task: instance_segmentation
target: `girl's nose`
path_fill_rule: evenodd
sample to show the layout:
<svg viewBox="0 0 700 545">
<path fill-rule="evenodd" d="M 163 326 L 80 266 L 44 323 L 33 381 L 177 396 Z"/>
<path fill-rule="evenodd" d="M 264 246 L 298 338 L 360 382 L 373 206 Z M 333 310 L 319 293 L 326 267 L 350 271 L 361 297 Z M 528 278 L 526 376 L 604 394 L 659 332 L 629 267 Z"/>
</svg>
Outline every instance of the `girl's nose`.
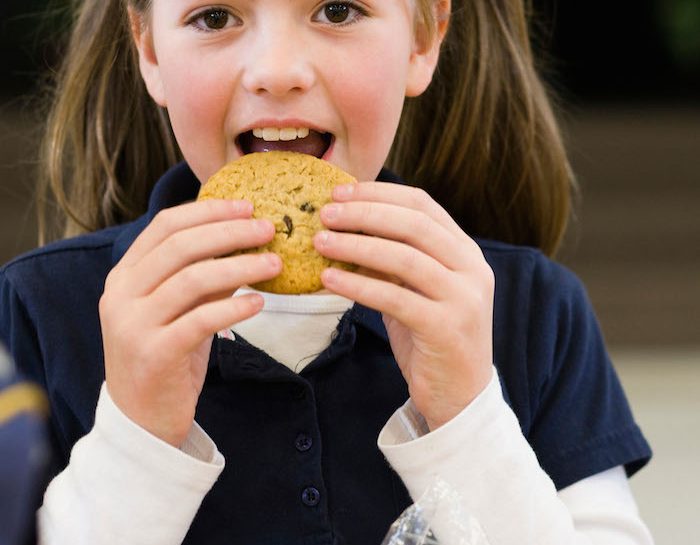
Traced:
<svg viewBox="0 0 700 545">
<path fill-rule="evenodd" d="M 275 29 L 269 29 L 265 32 L 258 34 L 250 45 L 246 61 L 246 68 L 242 78 L 243 86 L 250 92 L 258 95 L 266 93 L 276 97 L 281 97 L 291 92 L 305 92 L 313 86 L 315 79 L 314 69 L 309 57 L 314 53 L 304 46 L 303 39 L 291 29 L 282 29 L 277 24 Z"/>
</svg>

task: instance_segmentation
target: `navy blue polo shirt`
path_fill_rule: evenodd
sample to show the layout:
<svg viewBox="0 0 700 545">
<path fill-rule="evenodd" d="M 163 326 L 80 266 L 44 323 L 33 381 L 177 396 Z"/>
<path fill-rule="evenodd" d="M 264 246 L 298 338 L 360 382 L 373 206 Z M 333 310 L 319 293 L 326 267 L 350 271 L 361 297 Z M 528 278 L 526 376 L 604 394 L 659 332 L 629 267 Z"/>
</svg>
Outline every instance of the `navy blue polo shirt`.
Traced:
<svg viewBox="0 0 700 545">
<path fill-rule="evenodd" d="M 356 304 L 342 317 L 331 345 L 298 375 L 242 339 L 214 339 L 206 380 L 195 416 L 226 458 L 227 466 L 201 506 L 185 542 L 195 544 L 379 544 L 391 523 L 411 502 L 405 488 L 376 447 L 378 433 L 393 412 L 408 399 L 407 387 L 394 360 L 380 313 Z M 605 349 L 597 322 L 580 281 L 570 272 L 533 249 L 481 240 L 477 241 L 495 274 L 494 355 L 504 393 L 539 461 L 559 489 L 614 466 L 624 465 L 630 475 L 649 461 L 650 449 L 638 428 Z M 185 163 L 168 171 L 153 189 L 147 214 L 135 222 L 50 245 L 18 258 L 0 269 L 0 339 L 8 345 L 22 371 L 46 388 L 52 412 L 51 437 L 58 471 L 66 464 L 73 444 L 91 429 L 100 386 L 104 376 L 98 305 L 106 275 L 158 211 L 194 198 L 200 184 Z M 383 170 L 379 179 L 401 182 Z"/>
</svg>

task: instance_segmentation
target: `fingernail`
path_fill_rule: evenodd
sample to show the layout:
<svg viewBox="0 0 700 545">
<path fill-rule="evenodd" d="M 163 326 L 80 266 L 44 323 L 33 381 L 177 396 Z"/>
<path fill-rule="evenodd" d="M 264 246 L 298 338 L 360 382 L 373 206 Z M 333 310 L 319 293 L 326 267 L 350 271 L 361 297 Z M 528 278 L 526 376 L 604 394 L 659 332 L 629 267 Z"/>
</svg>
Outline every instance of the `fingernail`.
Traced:
<svg viewBox="0 0 700 545">
<path fill-rule="evenodd" d="M 273 253 L 268 253 L 265 257 L 267 261 L 271 268 L 276 269 L 280 268 L 281 261 L 278 255 L 277 255 Z"/>
<path fill-rule="evenodd" d="M 340 199 L 346 199 L 352 196 L 355 190 L 355 184 L 343 184 L 345 185 L 336 186 L 333 191 L 333 197 Z"/>
<path fill-rule="evenodd" d="M 259 220 L 255 220 L 254 225 L 255 229 L 263 233 L 268 233 L 270 229 L 270 222 L 267 220 L 261 219 L 257 219 Z"/>
<path fill-rule="evenodd" d="M 253 209 L 253 205 L 248 201 L 234 200 L 236 201 L 231 201 L 233 210 L 236 213 L 244 214 L 248 214 L 252 213 Z"/>
<path fill-rule="evenodd" d="M 323 218 L 331 220 L 337 218 L 339 214 L 340 210 L 340 205 L 330 204 L 325 206 L 322 210 Z"/>
<path fill-rule="evenodd" d="M 261 295 L 257 294 L 251 294 L 251 297 L 249 298 L 250 306 L 251 304 L 251 309 L 256 310 L 262 309 L 264 305 L 264 299 Z"/>
<path fill-rule="evenodd" d="M 330 232 L 328 231 L 321 231 L 316 235 L 316 239 L 319 245 L 321 246 L 325 246 L 329 243 L 331 236 Z"/>
<path fill-rule="evenodd" d="M 329 267 L 322 271 L 321 276 L 322 281 L 326 286 L 334 284 L 337 280 L 338 275 L 336 269 Z"/>
</svg>

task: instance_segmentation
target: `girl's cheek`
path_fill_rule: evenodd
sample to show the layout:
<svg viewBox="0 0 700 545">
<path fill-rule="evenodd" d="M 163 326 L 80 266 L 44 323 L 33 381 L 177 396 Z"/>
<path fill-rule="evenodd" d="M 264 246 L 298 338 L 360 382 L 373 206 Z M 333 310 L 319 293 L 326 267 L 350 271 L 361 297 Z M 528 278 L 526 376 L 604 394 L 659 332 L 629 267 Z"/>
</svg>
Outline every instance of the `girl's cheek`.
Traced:
<svg viewBox="0 0 700 545">
<path fill-rule="evenodd" d="M 233 136 L 226 134 L 226 124 L 228 108 L 231 98 L 226 81 L 214 74 L 194 72 L 187 64 L 180 72 L 175 68 L 166 80 L 168 102 L 167 109 L 176 138 L 185 158 L 200 179 L 205 179 L 226 161 L 226 148 Z"/>
<path fill-rule="evenodd" d="M 179 81 L 174 81 L 175 85 L 169 90 L 169 95 L 175 99 L 169 101 L 169 108 L 171 115 L 175 114 L 184 119 L 202 122 L 218 118 L 225 112 L 228 101 L 225 82 L 221 79 L 210 75 L 202 76 L 185 74 L 184 77 L 178 78 Z"/>
<path fill-rule="evenodd" d="M 356 150 L 361 146 L 363 155 L 378 165 L 368 164 L 364 172 L 354 172 L 355 175 L 364 179 L 373 179 L 381 167 L 393 141 L 403 105 L 405 92 L 405 86 L 401 84 L 406 78 L 399 59 L 392 63 L 374 60 L 370 57 L 360 57 L 367 62 L 355 63 L 325 80 L 332 82 L 331 93 L 333 97 L 333 102 L 340 111 L 348 133 L 349 144 Z"/>
</svg>

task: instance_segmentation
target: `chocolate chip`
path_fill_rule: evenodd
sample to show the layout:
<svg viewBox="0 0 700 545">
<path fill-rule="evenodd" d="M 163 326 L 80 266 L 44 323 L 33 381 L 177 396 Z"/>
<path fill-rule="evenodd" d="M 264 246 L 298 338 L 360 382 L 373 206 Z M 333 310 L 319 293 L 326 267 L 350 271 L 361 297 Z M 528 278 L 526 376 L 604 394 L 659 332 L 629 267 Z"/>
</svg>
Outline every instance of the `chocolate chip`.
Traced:
<svg viewBox="0 0 700 545">
<path fill-rule="evenodd" d="M 293 228 L 293 224 L 292 220 L 289 216 L 285 215 L 283 218 L 286 228 L 287 237 L 290 238 L 292 234 Z"/>
<path fill-rule="evenodd" d="M 304 212 L 312 213 L 316 210 L 314 206 L 310 203 L 306 202 L 301 205 L 300 210 Z"/>
</svg>

